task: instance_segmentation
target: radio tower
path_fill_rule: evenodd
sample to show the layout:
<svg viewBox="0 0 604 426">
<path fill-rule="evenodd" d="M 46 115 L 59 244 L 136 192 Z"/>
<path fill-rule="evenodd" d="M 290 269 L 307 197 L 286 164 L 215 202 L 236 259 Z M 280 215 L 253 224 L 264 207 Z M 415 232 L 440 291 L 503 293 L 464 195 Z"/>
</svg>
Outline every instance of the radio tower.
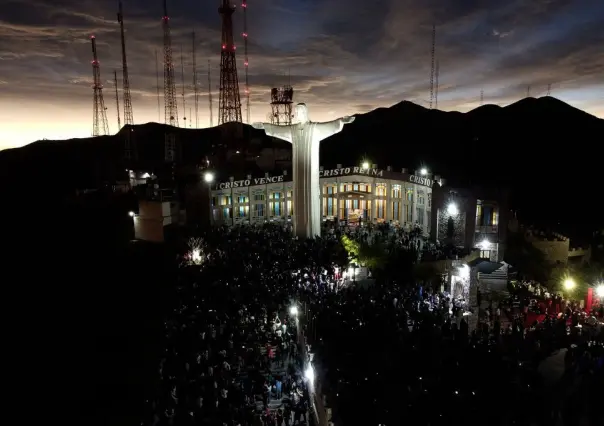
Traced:
<svg viewBox="0 0 604 426">
<path fill-rule="evenodd" d="M 229 0 L 222 0 L 222 4 L 219 8 L 219 13 L 222 18 L 222 35 L 219 96 L 219 125 L 225 123 L 242 121 L 240 96 L 237 70 L 235 54 L 236 47 L 233 38 L 233 29 L 232 16 L 235 10 L 235 6 L 231 5 Z"/>
<path fill-rule="evenodd" d="M 435 71 L 435 91 L 434 95 L 435 103 L 435 109 L 438 109 L 438 103 L 439 83 L 439 62 L 440 61 L 436 60 Z"/>
<path fill-rule="evenodd" d="M 183 127 L 186 128 L 186 111 L 185 90 L 185 86 L 184 65 L 184 58 L 182 45 L 180 50 L 181 56 L 181 70 L 182 88 L 182 92 L 183 114 Z"/>
<path fill-rule="evenodd" d="M 249 64 L 248 57 L 248 43 L 247 20 L 247 0 L 242 0 L 243 16 L 244 30 L 243 34 L 244 44 L 244 56 L 245 78 L 245 84 L 246 106 L 246 123 L 250 124 L 250 95 L 248 75 L 248 68 Z"/>
<path fill-rule="evenodd" d="M 531 93 L 531 86 L 529 86 L 531 85 L 527 86 L 526 96 L 527 98 L 530 97 Z"/>
<path fill-rule="evenodd" d="M 197 128 L 199 127 L 198 112 L 198 84 L 197 80 L 196 61 L 196 53 L 195 36 L 195 32 L 192 32 L 192 56 L 193 78 L 194 99 L 195 119 L 195 127 Z M 192 124 L 192 120 L 191 118 L 190 124 Z"/>
<path fill-rule="evenodd" d="M 431 110 L 433 106 L 434 96 L 434 89 L 435 67 L 435 52 L 436 32 L 436 28 L 433 24 L 432 35 L 431 58 L 431 64 L 430 87 L 430 98 L 429 107 Z"/>
<path fill-rule="evenodd" d="M 208 90 L 209 102 L 210 122 L 210 127 L 214 127 L 213 116 L 213 103 L 212 94 L 211 73 L 211 67 L 210 60 L 208 60 Z"/>
<path fill-rule="evenodd" d="M 117 75 L 117 71 L 114 70 L 114 75 L 115 95 L 117 111 L 118 132 L 121 128 L 120 107 L 119 102 L 118 86 Z"/>
<path fill-rule="evenodd" d="M 174 67 L 172 55 L 171 38 L 168 13 L 167 8 L 167 0 L 163 0 L 164 15 L 162 19 L 163 29 L 164 51 L 164 104 L 165 124 L 176 127 L 178 124 L 178 116 L 175 89 L 174 72 Z M 173 163 L 176 159 L 176 143 L 174 133 L 169 133 L 165 135 L 165 160 Z"/>
<path fill-rule="evenodd" d="M 485 91 L 481 90 L 480 95 L 480 105 L 481 107 L 484 103 L 484 92 Z"/>
<path fill-rule="evenodd" d="M 551 84 L 548 84 L 547 92 L 547 96 L 551 96 Z"/>
<path fill-rule="evenodd" d="M 90 36 L 92 46 L 93 58 L 92 64 L 93 74 L 93 94 L 94 92 L 93 101 L 93 136 L 107 135 L 109 134 L 109 130 L 105 107 L 102 90 L 103 87 L 101 82 L 100 71 L 100 67 L 97 55 L 96 46 L 96 40 L 94 35 Z"/>
<path fill-rule="evenodd" d="M 271 89 L 271 113 L 270 117 L 271 124 L 278 125 L 292 125 L 293 88 L 289 85 Z"/>
<path fill-rule="evenodd" d="M 123 82 L 124 122 L 125 125 L 133 125 L 133 116 L 131 98 L 128 73 L 127 61 L 125 45 L 124 26 L 123 18 L 122 1 L 119 1 L 118 22 L 120 23 L 121 39 L 122 63 L 123 79 L 122 84 Z"/>
</svg>

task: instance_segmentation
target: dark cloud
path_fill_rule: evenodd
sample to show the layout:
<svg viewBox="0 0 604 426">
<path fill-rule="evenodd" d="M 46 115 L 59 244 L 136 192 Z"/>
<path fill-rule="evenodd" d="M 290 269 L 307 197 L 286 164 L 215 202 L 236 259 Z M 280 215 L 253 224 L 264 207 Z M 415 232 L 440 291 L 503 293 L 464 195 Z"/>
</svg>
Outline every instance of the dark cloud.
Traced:
<svg viewBox="0 0 604 426">
<path fill-rule="evenodd" d="M 407 99 L 426 106 L 429 94 L 431 36 L 433 23 L 437 26 L 436 53 L 440 69 L 439 108 L 466 110 L 477 107 L 482 89 L 487 101 L 505 105 L 524 96 L 529 85 L 533 96 L 543 94 L 551 83 L 553 95 L 603 118 L 604 85 L 600 76 L 604 75 L 604 28 L 604 3 L 600 0 L 509 0 L 505 1 L 401 0 L 249 0 L 248 17 L 252 119 L 265 120 L 271 87 L 291 82 L 295 89 L 295 100 L 308 103 L 314 119 L 329 119 L 333 116 L 363 112 Z M 90 132 L 92 84 L 90 34 L 95 34 L 106 89 L 113 89 L 113 70 L 121 70 L 117 1 L 90 0 L 5 0 L 0 28 L 0 106 L 14 128 L 0 134 L 0 147 L 22 144 L 41 137 L 87 136 Z M 192 2 L 185 0 L 168 0 L 178 87 L 181 83 L 180 52 L 183 48 L 187 110 L 192 104 L 191 32 L 195 30 L 200 93 L 200 117 L 202 125 L 208 125 L 208 58 L 212 75 L 212 90 L 216 96 L 219 72 L 220 19 L 217 10 L 219 1 Z M 156 51 L 159 56 L 161 85 L 162 81 L 162 0 L 124 0 L 127 45 L 135 122 L 157 120 Z M 242 16 L 239 5 L 234 17 L 240 82 L 243 86 Z M 112 130 L 116 130 L 113 90 L 104 91 Z M 26 125 L 30 133 L 19 128 Z"/>
</svg>

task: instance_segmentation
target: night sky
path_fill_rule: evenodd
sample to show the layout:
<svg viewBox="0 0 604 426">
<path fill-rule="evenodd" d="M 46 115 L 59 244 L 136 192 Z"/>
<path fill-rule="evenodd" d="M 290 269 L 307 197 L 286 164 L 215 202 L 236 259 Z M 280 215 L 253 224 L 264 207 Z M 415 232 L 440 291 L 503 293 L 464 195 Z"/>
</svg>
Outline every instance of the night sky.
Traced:
<svg viewBox="0 0 604 426">
<path fill-rule="evenodd" d="M 530 84 L 532 96 L 545 96 L 548 84 L 552 84 L 552 95 L 604 119 L 604 0 L 248 0 L 248 20 L 252 121 L 267 120 L 270 87 L 287 84 L 289 71 L 296 92 L 295 101 L 308 103 L 311 119 L 324 120 L 391 105 L 405 99 L 427 106 L 429 95 L 431 35 L 433 22 L 437 25 L 436 55 L 440 65 L 439 109 L 467 111 L 479 105 L 481 88 L 486 102 L 505 105 L 524 97 Z M 117 0 L 2 0 L 0 12 L 0 149 L 18 146 L 43 138 L 54 139 L 90 136 L 92 127 L 92 82 L 90 34 L 96 34 L 110 131 L 117 131 L 113 77 L 113 69 L 121 70 Z M 179 109 L 182 109 L 181 91 L 180 48 L 184 46 L 187 111 L 192 106 L 191 31 L 196 30 L 198 70 L 201 90 L 199 117 L 202 128 L 209 125 L 207 62 L 210 58 L 216 120 L 220 43 L 219 0 L 169 0 Z M 123 0 L 135 124 L 158 120 L 155 69 L 155 49 L 160 54 L 160 85 L 162 81 L 162 0 Z M 238 2 L 235 23 L 240 84 L 243 80 L 242 11 Z"/>
</svg>

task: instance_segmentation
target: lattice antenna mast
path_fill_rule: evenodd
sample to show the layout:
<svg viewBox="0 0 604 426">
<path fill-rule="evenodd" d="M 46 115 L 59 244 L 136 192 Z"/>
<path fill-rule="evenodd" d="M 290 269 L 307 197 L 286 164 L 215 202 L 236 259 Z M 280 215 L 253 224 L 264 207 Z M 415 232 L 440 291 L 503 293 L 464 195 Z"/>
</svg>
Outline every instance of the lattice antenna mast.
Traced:
<svg viewBox="0 0 604 426">
<path fill-rule="evenodd" d="M 435 105 L 435 109 L 438 109 L 438 104 L 439 84 L 439 62 L 440 61 L 436 60 L 435 71 L 435 91 L 434 95 Z"/>
<path fill-rule="evenodd" d="M 124 125 L 133 125 L 133 115 L 131 97 L 128 72 L 124 30 L 122 0 L 119 1 L 118 22 L 120 23 L 121 39 L 122 63 L 122 70 L 123 78 L 122 82 L 123 86 L 124 118 Z"/>
<path fill-rule="evenodd" d="M 222 19 L 222 35 L 219 94 L 219 124 L 242 121 L 240 96 L 235 53 L 236 48 L 233 37 L 233 27 L 232 16 L 235 10 L 235 6 L 231 5 L 229 0 L 222 0 L 222 4 L 218 9 Z"/>
<path fill-rule="evenodd" d="M 432 35 L 431 58 L 431 64 L 430 87 L 430 98 L 429 107 L 431 110 L 433 106 L 434 96 L 434 89 L 435 67 L 435 54 L 436 32 L 436 28 L 433 24 Z"/>
<path fill-rule="evenodd" d="M 183 109 L 183 113 L 185 116 L 183 118 L 183 127 L 187 128 L 186 127 L 186 110 L 185 91 L 185 87 L 184 66 L 184 60 L 183 49 L 181 45 L 180 57 L 181 55 L 181 67 L 182 89 L 182 97 Z"/>
<path fill-rule="evenodd" d="M 197 74 L 196 63 L 196 50 L 195 37 L 195 33 L 193 30 L 192 35 L 192 61 L 193 81 L 194 99 L 195 121 L 195 127 L 197 128 L 199 127 L 198 104 L 199 95 L 198 90 Z M 192 119 L 190 113 L 190 124 L 192 124 Z"/>
<path fill-rule="evenodd" d="M 120 106 L 119 101 L 118 84 L 117 75 L 117 71 L 114 70 L 114 77 L 115 95 L 117 111 L 117 115 L 118 131 L 121 129 Z"/>
<path fill-rule="evenodd" d="M 484 103 L 484 92 L 485 91 L 481 90 L 480 95 L 480 105 L 481 107 Z"/>
<path fill-rule="evenodd" d="M 159 68 L 158 53 L 156 49 L 155 51 L 156 71 L 156 80 L 157 100 L 157 106 L 158 120 L 158 124 L 161 120 L 160 115 L 160 95 L 159 74 Z"/>
<path fill-rule="evenodd" d="M 214 127 L 213 116 L 213 102 L 212 93 L 211 72 L 211 67 L 210 60 L 208 60 L 208 89 L 210 120 L 210 127 Z"/>
<path fill-rule="evenodd" d="M 247 0 L 242 0 L 243 16 L 244 31 L 242 35 L 244 42 L 244 57 L 245 79 L 245 84 L 246 106 L 246 123 L 251 124 L 250 119 L 250 92 L 249 85 L 248 68 L 249 64 L 248 55 L 248 41 L 247 18 Z"/>
<path fill-rule="evenodd" d="M 89 38 L 91 39 L 93 58 L 92 62 L 93 76 L 93 136 L 107 135 L 109 134 L 109 130 L 102 90 L 103 86 L 101 82 L 100 69 L 96 47 L 96 39 L 94 35 Z"/>
<path fill-rule="evenodd" d="M 547 91 L 547 96 L 551 96 L 551 84 L 548 84 Z"/>
<path fill-rule="evenodd" d="M 163 7 L 164 15 L 162 19 L 164 48 L 164 102 L 165 124 L 168 124 L 172 126 L 178 126 L 178 110 L 177 106 L 175 88 L 174 67 L 172 55 L 171 37 L 167 7 L 167 0 L 163 0 Z"/>
</svg>

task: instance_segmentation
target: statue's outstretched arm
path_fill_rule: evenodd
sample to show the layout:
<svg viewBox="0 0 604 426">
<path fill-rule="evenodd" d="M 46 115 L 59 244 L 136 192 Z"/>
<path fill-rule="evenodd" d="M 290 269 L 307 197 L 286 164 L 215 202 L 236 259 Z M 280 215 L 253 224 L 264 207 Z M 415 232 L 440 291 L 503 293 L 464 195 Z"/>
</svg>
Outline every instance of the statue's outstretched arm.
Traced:
<svg viewBox="0 0 604 426">
<path fill-rule="evenodd" d="M 275 137 L 282 140 L 292 143 L 291 126 L 279 126 L 268 123 L 253 123 L 252 126 L 257 129 L 264 129 L 266 134 L 269 136 Z"/>
<path fill-rule="evenodd" d="M 319 135 L 319 139 L 322 140 L 328 137 L 341 131 L 345 124 L 352 123 L 356 117 L 350 116 L 352 117 L 344 117 L 328 122 L 316 123 L 316 131 Z"/>
</svg>

